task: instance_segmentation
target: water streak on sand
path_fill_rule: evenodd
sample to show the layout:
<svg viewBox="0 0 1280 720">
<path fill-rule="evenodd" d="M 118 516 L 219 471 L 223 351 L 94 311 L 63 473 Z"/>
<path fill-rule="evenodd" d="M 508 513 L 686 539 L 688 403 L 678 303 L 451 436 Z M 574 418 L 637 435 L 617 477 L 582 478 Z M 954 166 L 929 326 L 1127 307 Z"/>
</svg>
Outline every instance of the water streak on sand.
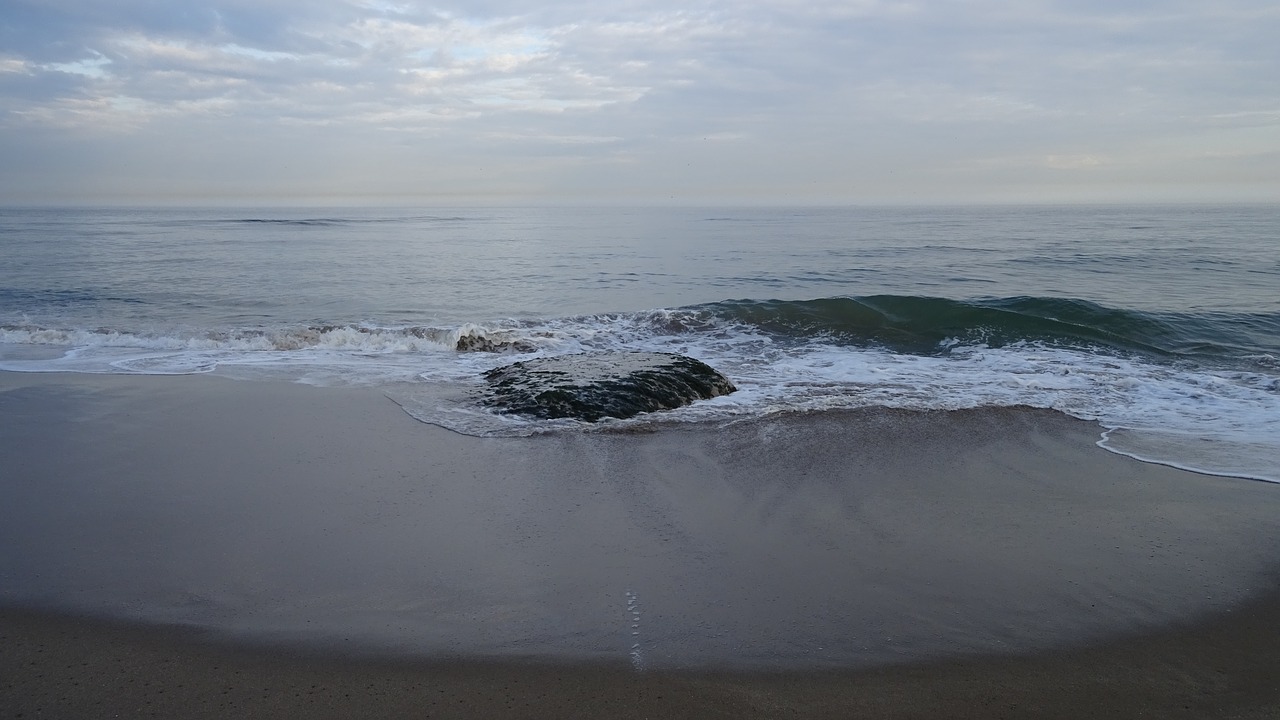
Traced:
<svg viewBox="0 0 1280 720">
<path fill-rule="evenodd" d="M 644 670 L 644 655 L 640 639 L 640 614 L 638 594 L 630 590 L 626 591 L 628 617 L 630 628 L 631 646 L 629 652 L 629 659 L 634 670 L 638 672 Z"/>
</svg>

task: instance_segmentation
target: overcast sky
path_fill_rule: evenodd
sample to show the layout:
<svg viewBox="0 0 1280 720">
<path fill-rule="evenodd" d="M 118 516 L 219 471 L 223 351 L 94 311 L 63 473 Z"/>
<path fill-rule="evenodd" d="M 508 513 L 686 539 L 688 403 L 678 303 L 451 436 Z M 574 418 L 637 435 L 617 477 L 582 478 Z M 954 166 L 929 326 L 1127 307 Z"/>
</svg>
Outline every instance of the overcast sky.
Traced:
<svg viewBox="0 0 1280 720">
<path fill-rule="evenodd" d="M 787 203 L 1166 201 L 1280 201 L 1280 4 L 1273 0 L 997 0 L 697 1 L 391 2 L 376 0 L 0 0 L 0 203 L 136 201 L 388 202 Z"/>
</svg>

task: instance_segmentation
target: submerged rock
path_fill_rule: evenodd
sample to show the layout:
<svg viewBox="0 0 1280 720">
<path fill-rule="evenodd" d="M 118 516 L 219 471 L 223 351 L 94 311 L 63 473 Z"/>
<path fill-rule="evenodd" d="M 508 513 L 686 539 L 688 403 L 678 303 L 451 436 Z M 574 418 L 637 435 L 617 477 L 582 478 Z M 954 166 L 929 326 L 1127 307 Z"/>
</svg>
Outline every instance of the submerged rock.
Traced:
<svg viewBox="0 0 1280 720">
<path fill-rule="evenodd" d="M 567 355 L 523 361 L 491 370 L 484 374 L 490 388 L 483 402 L 503 412 L 545 418 L 573 418 L 593 422 L 607 417 L 628 418 L 644 412 L 677 408 L 701 399 L 707 399 L 733 392 L 737 389 L 725 376 L 701 361 L 677 354 L 634 352 Z"/>
</svg>

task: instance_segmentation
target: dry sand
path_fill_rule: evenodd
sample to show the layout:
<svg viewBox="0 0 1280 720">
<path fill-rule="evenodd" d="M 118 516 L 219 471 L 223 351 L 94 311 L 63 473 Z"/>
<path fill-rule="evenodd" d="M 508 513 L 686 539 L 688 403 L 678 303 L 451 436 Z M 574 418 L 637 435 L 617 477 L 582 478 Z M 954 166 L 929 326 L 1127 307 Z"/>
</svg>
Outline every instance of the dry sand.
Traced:
<svg viewBox="0 0 1280 720">
<path fill-rule="evenodd" d="M 1019 410 L 924 414 L 869 412 L 775 418 L 722 428 L 670 427 L 643 433 L 596 433 L 499 440 L 459 436 L 412 420 L 378 393 L 205 378 L 0 375 L 0 717 L 285 717 L 606 717 L 938 717 L 1099 716 L 1274 717 L 1279 706 L 1280 605 L 1274 596 L 1280 526 L 1280 486 L 1192 474 L 1133 461 L 1093 447 L 1098 428 L 1047 412 Z"/>
</svg>

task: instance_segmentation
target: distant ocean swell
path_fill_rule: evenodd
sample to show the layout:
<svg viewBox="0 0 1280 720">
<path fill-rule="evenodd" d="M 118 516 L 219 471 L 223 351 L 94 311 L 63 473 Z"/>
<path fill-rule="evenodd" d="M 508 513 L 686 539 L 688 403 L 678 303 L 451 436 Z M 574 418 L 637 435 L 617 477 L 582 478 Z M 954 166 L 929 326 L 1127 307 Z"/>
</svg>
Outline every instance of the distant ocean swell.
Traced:
<svg viewBox="0 0 1280 720">
<path fill-rule="evenodd" d="M 223 224 L 256 225 L 288 227 L 332 227 L 366 225 L 389 224 L 452 223 L 465 222 L 467 218 L 456 216 L 427 216 L 354 218 L 346 217 L 279 218 L 245 218 L 221 219 L 211 222 Z"/>
<path fill-rule="evenodd" d="M 11 323 L 0 327 L 0 343 L 48 351 L 0 361 L 1 370 L 174 374 L 212 371 L 241 379 L 285 379 L 321 385 L 382 385 L 414 417 L 472 435 L 524 435 L 574 424 L 498 417 L 473 402 L 483 371 L 523 358 L 579 352 L 634 350 L 683 353 L 697 357 L 729 375 L 740 391 L 661 416 L 666 420 L 723 422 L 777 413 L 880 407 L 926 411 L 1021 405 L 1053 409 L 1107 426 L 1103 447 L 1143 459 L 1219 474 L 1280 481 L 1280 315 L 1260 313 L 1159 313 L 1107 307 L 1083 300 L 1039 297 L 988 298 L 962 301 L 931 297 L 882 295 L 794 301 L 732 300 L 674 309 L 441 326 L 382 326 L 372 322 L 241 328 L 51 327 L 49 323 Z M 458 347 L 501 348 L 504 352 L 459 352 Z"/>
</svg>

